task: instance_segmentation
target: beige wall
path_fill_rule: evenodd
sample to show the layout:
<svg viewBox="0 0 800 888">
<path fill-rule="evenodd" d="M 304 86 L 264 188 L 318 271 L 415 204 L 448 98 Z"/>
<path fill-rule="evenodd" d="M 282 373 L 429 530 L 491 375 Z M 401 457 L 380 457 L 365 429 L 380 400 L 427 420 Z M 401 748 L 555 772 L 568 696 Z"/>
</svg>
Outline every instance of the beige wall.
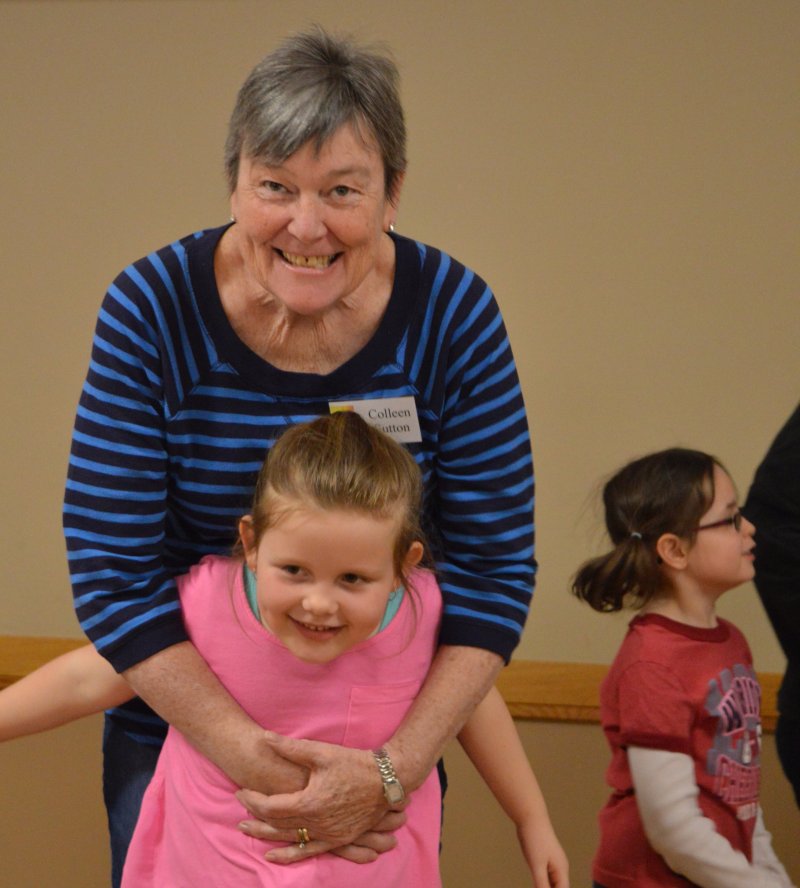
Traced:
<svg viewBox="0 0 800 888">
<path fill-rule="evenodd" d="M 0 90 L 3 96 L 2 231 L 3 485 L 5 590 L 0 601 L 0 634 L 78 635 L 69 600 L 59 514 L 72 416 L 85 369 L 95 314 L 105 286 L 125 263 L 197 227 L 220 223 L 228 216 L 220 153 L 234 92 L 252 64 L 284 34 L 314 21 L 390 43 L 400 65 L 410 133 L 410 165 L 398 229 L 449 250 L 484 276 L 495 289 L 510 328 L 531 420 L 537 467 L 540 586 L 519 657 L 606 663 L 618 644 L 624 621 L 598 616 L 570 599 L 565 589 L 575 564 L 601 544 L 592 490 L 602 476 L 635 454 L 676 443 L 712 450 L 726 461 L 744 492 L 760 455 L 798 398 L 798 121 L 796 110 L 800 8 L 794 1 L 661 0 L 485 2 L 332 0 L 65 2 L 0 3 Z M 750 586 L 730 594 L 721 609 L 746 629 L 761 670 L 779 671 L 783 660 Z M 20 829 L 33 836 L 65 828 L 48 820 L 48 783 L 37 750 L 59 769 L 62 746 L 44 737 L 23 748 L 20 771 L 43 783 Z M 555 743 L 541 762 L 568 805 L 583 806 L 572 747 Z M 595 780 L 605 764 L 604 752 L 596 749 L 585 765 Z M 84 772 L 93 780 L 98 766 L 92 759 Z M 82 727 L 68 736 L 80 746 Z"/>
</svg>

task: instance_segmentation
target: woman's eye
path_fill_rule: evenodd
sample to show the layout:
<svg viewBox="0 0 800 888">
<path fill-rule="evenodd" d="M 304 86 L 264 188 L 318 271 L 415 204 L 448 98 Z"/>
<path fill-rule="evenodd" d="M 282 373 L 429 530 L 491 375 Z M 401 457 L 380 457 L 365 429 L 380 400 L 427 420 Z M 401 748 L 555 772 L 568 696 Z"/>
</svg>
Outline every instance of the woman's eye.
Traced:
<svg viewBox="0 0 800 888">
<path fill-rule="evenodd" d="M 285 187 L 278 182 L 271 180 L 265 180 L 261 185 L 262 189 L 271 194 L 277 194 L 285 192 Z"/>
<path fill-rule="evenodd" d="M 352 193 L 352 189 L 348 186 L 342 185 L 338 185 L 333 190 L 333 194 L 338 197 L 347 197 Z"/>
</svg>

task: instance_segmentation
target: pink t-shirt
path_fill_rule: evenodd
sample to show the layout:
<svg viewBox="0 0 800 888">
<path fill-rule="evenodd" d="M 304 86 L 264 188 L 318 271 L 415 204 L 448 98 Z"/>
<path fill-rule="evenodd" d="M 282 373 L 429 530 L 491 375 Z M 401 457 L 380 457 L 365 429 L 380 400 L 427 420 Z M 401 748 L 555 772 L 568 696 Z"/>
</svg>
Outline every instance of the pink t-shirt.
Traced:
<svg viewBox="0 0 800 888">
<path fill-rule="evenodd" d="M 281 734 L 365 749 L 376 749 L 391 737 L 418 693 L 433 659 L 442 606 L 440 589 L 430 572 L 416 571 L 412 578 L 413 593 L 405 594 L 400 610 L 388 627 L 325 665 L 300 662 L 256 620 L 245 599 L 240 562 L 210 555 L 178 581 L 184 618 L 192 642 L 229 692 L 255 721 Z M 399 888 L 440 886 L 439 849 L 441 815 L 441 791 L 435 770 L 412 796 L 406 811 L 407 823 L 396 832 L 398 846 L 371 863 L 359 865 L 328 854 L 286 866 L 267 863 L 262 856 L 275 844 L 252 839 L 237 830 L 237 823 L 250 817 L 234 796 L 237 787 L 214 765 L 194 749 L 177 730 L 170 728 L 152 781 L 147 791 L 125 865 L 122 888 L 259 888 L 263 886 L 325 886 L 329 888 Z"/>
<path fill-rule="evenodd" d="M 628 745 L 683 753 L 693 757 L 701 810 L 735 849 L 752 858 L 752 838 L 758 804 L 761 748 L 760 691 L 746 639 L 734 625 L 720 618 L 716 628 L 706 629 L 688 626 L 652 613 L 635 618 L 600 690 L 601 721 L 613 755 L 606 777 L 614 792 L 599 816 L 601 838 L 593 869 L 593 878 L 607 888 L 668 888 L 693 884 L 673 872 L 647 842 L 639 815 L 627 755 Z"/>
</svg>

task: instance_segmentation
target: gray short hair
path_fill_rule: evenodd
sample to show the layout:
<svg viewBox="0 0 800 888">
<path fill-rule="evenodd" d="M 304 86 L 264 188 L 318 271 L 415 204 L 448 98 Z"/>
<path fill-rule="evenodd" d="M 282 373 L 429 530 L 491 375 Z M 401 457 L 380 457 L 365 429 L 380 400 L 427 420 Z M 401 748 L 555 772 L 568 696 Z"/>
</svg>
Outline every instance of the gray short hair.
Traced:
<svg viewBox="0 0 800 888">
<path fill-rule="evenodd" d="M 241 154 L 270 163 L 282 163 L 312 139 L 319 149 L 342 125 L 349 123 L 360 129 L 362 136 L 372 135 L 377 143 L 383 161 L 387 196 L 393 198 L 400 176 L 406 168 L 406 130 L 398 88 L 399 75 L 394 63 L 383 51 L 358 45 L 349 38 L 334 37 L 319 27 L 311 31 L 291 36 L 253 68 L 240 90 L 230 121 L 225 150 L 225 168 L 231 193 L 235 190 Z"/>
</svg>

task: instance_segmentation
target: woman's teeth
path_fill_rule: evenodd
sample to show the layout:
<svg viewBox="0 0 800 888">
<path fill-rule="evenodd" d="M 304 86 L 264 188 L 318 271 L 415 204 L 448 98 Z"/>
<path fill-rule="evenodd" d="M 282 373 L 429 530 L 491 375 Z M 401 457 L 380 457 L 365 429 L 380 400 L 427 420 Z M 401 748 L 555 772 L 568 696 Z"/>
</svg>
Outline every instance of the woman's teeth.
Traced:
<svg viewBox="0 0 800 888">
<path fill-rule="evenodd" d="M 282 257 L 290 264 L 298 267 L 313 268 L 328 268 L 335 258 L 336 254 L 321 256 L 308 256 L 281 251 Z"/>
</svg>

